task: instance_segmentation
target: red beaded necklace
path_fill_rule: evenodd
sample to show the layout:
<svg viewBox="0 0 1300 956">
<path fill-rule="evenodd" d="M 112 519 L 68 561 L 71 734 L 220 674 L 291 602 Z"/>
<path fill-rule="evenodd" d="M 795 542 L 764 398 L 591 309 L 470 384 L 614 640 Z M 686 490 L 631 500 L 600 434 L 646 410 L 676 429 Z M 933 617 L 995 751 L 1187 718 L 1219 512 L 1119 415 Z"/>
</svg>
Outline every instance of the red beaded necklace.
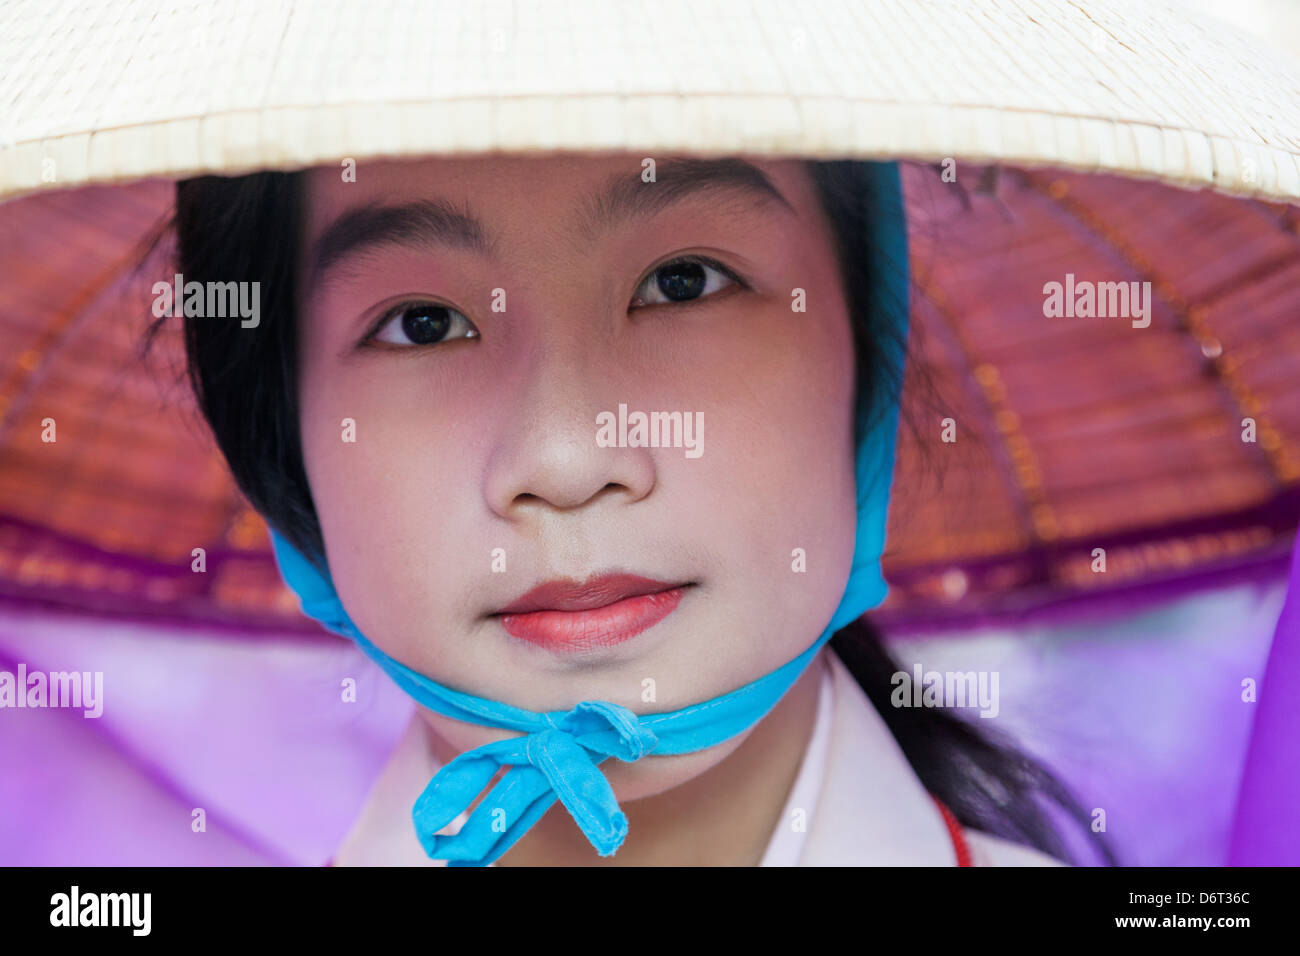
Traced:
<svg viewBox="0 0 1300 956">
<path fill-rule="evenodd" d="M 967 867 L 973 866 L 969 847 L 966 841 L 962 827 L 957 819 L 941 800 L 931 794 L 932 798 L 938 807 L 947 827 L 955 848 L 958 866 Z"/>
</svg>

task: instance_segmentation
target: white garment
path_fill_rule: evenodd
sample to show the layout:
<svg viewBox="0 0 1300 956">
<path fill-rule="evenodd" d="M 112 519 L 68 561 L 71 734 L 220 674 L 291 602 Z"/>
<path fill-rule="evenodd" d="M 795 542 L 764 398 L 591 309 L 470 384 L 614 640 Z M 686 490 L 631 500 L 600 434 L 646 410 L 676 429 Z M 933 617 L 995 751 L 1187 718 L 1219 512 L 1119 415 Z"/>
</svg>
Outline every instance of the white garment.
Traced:
<svg viewBox="0 0 1300 956">
<path fill-rule="evenodd" d="M 760 866 L 924 865 L 955 866 L 957 853 L 943 818 L 884 722 L 836 654 L 828 648 L 814 658 L 813 666 L 824 666 L 814 727 L 796 778 Z M 369 795 L 353 827 L 334 856 L 335 866 L 441 866 L 445 863 L 427 859 L 410 822 L 413 803 L 440 765 L 428 750 L 423 719 L 416 713 Z M 1061 865 L 1041 852 L 967 828 L 965 834 L 974 866 Z M 442 832 L 455 833 L 469 816 L 464 812 Z M 804 811 L 797 819 L 807 827 L 796 827 L 796 810 Z"/>
<path fill-rule="evenodd" d="M 820 795 L 830 737 L 835 689 L 831 670 L 824 658 L 835 655 L 827 653 L 817 655 L 812 665 L 822 668 L 815 722 L 800 768 L 782 813 L 759 866 L 797 866 L 806 840 L 807 819 L 816 805 Z M 796 812 L 801 815 L 796 821 Z"/>
</svg>

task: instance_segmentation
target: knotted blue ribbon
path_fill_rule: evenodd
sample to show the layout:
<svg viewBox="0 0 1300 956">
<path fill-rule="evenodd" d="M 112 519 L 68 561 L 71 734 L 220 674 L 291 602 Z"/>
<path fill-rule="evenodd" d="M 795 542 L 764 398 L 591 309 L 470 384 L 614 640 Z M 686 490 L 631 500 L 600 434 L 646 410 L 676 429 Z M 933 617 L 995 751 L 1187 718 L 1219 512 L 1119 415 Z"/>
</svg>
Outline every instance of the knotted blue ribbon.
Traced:
<svg viewBox="0 0 1300 956">
<path fill-rule="evenodd" d="M 510 849 L 558 799 L 602 857 L 612 855 L 626 839 L 628 824 L 599 765 L 610 758 L 632 763 L 647 756 L 691 753 L 717 745 L 748 729 L 768 714 L 834 633 L 883 600 L 887 590 L 880 568 L 898 421 L 897 391 L 879 379 L 859 383 L 856 434 L 857 525 L 853 565 L 844 595 L 825 630 L 803 653 L 774 671 L 718 697 L 671 712 L 640 715 L 609 701 L 584 701 L 567 711 L 538 713 L 460 692 L 439 684 L 388 656 L 361 634 L 344 609 L 331 579 L 272 529 L 272 543 L 281 574 L 300 599 L 303 613 L 356 642 L 409 696 L 432 711 L 460 721 L 515 731 L 522 734 L 465 752 L 440 768 L 413 806 L 413 823 L 428 857 L 455 865 L 488 865 Z M 863 163 L 873 199 L 865 264 L 871 277 L 869 301 L 850 304 L 870 310 L 875 328 L 891 331 L 878 342 L 887 370 L 900 377 L 906 333 L 908 292 L 907 245 L 899 172 L 895 163 Z M 505 766 L 511 767 L 453 836 L 437 833 L 458 818 Z"/>
</svg>

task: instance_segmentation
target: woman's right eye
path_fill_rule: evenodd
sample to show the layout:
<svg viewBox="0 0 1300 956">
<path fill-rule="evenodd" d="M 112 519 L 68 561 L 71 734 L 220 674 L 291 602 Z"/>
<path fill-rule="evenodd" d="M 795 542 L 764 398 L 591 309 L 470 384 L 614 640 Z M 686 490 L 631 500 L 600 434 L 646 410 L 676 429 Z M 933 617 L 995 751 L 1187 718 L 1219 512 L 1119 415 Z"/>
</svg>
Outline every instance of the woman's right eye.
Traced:
<svg viewBox="0 0 1300 956">
<path fill-rule="evenodd" d="M 397 346 L 424 346 L 435 345 L 456 338 L 476 338 L 480 333 L 465 315 L 446 306 L 428 302 L 403 304 L 391 310 L 382 318 L 371 339 Z"/>
</svg>

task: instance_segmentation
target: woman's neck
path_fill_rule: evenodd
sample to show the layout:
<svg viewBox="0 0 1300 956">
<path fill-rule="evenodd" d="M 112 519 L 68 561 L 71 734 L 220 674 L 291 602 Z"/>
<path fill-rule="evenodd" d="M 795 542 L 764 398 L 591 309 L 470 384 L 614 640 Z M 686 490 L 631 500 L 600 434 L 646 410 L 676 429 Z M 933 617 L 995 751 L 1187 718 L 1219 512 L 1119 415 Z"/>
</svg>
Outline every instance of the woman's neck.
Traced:
<svg viewBox="0 0 1300 956">
<path fill-rule="evenodd" d="M 710 769 L 680 785 L 651 797 L 619 803 L 628 820 L 628 838 L 613 857 L 600 858 L 561 804 L 557 803 L 497 862 L 497 866 L 528 866 L 757 865 L 762 859 L 784 809 L 812 733 L 825 663 L 823 650 L 781 700 L 734 751 Z M 431 730 L 429 736 L 435 753 L 444 762 L 452 756 L 446 743 Z"/>
</svg>

